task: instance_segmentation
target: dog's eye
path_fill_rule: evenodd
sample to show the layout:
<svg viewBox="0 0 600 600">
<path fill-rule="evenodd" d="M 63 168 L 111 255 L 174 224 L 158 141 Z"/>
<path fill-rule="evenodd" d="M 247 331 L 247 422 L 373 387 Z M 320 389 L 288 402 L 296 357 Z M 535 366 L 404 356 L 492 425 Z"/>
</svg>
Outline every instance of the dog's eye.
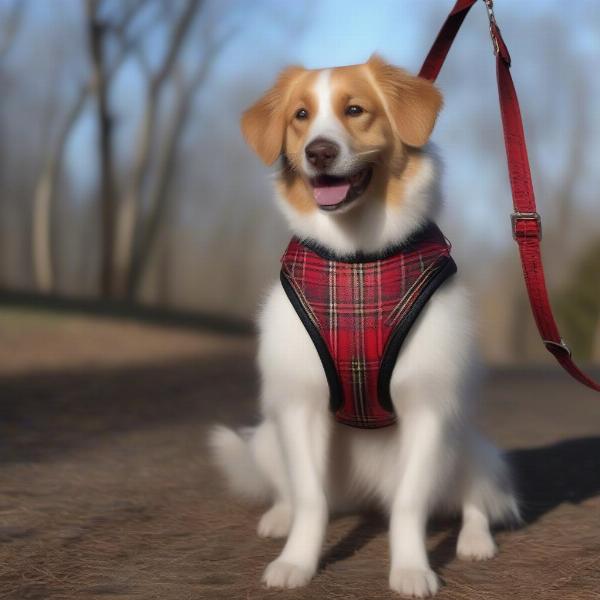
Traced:
<svg viewBox="0 0 600 600">
<path fill-rule="evenodd" d="M 357 116 L 361 115 L 364 111 L 364 110 L 361 106 L 357 105 L 349 105 L 345 110 L 345 114 L 349 116 Z"/>
<path fill-rule="evenodd" d="M 309 115 L 308 111 L 304 108 L 301 108 L 297 110 L 295 114 L 295 118 L 299 120 L 304 120 L 308 119 Z"/>
</svg>

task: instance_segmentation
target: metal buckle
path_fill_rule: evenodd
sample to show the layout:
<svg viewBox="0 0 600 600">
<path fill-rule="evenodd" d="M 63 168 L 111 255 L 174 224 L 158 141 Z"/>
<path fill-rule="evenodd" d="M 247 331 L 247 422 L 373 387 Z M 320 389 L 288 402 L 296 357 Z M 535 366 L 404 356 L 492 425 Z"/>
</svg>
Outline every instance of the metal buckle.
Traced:
<svg viewBox="0 0 600 600">
<path fill-rule="evenodd" d="M 486 6 L 489 23 L 489 31 L 494 53 L 494 55 L 498 55 L 500 49 L 498 40 L 494 30 L 496 28 L 498 28 L 497 23 L 495 17 L 493 0 L 483 0 Z"/>
<path fill-rule="evenodd" d="M 544 345 L 550 350 L 551 347 L 555 348 L 559 348 L 567 353 L 570 359 L 572 357 L 572 353 L 569 347 L 561 337 L 560 342 L 556 342 L 551 340 L 543 340 Z"/>
<path fill-rule="evenodd" d="M 516 228 L 518 222 L 526 220 L 531 221 L 535 221 L 538 225 L 538 232 L 536 237 L 541 240 L 542 238 L 542 232 L 541 217 L 539 213 L 535 212 L 520 212 L 516 211 L 511 214 L 512 235 L 514 240 L 517 240 L 519 236 Z M 526 234 L 525 237 L 529 237 Z"/>
</svg>

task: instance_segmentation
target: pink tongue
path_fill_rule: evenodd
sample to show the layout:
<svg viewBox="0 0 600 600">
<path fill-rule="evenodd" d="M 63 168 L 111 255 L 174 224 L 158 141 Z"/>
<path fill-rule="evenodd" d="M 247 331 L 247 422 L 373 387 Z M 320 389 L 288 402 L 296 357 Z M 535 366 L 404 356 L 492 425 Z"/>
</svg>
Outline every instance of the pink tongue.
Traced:
<svg viewBox="0 0 600 600">
<path fill-rule="evenodd" d="M 350 187 L 349 182 L 332 186 L 316 186 L 312 189 L 316 203 L 322 206 L 330 206 L 338 204 L 344 200 Z"/>
</svg>

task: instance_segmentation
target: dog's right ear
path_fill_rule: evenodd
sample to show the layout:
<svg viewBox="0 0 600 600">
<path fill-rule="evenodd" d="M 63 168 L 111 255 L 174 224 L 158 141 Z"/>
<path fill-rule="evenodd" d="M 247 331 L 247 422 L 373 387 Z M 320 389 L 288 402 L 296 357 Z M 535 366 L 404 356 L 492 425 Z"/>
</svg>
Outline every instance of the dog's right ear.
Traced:
<svg viewBox="0 0 600 600">
<path fill-rule="evenodd" d="M 245 140 L 265 164 L 270 165 L 274 163 L 283 151 L 285 132 L 285 109 L 286 99 L 291 83 L 303 69 L 292 65 L 281 72 L 274 86 L 267 91 L 257 102 L 243 113 L 241 120 L 241 127 Z"/>
</svg>

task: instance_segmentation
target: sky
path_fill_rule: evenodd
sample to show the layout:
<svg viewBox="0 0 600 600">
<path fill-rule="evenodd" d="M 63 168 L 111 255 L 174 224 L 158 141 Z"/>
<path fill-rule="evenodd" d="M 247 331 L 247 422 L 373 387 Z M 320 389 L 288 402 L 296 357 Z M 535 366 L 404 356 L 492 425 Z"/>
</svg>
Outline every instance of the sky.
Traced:
<svg viewBox="0 0 600 600">
<path fill-rule="evenodd" d="M 208 0 L 205 24 L 199 23 L 183 54 L 183 69 L 192 72 L 198 60 L 198 37 L 209 41 L 231 31 L 231 38 L 213 65 L 206 84 L 198 94 L 191 124 L 186 130 L 186 149 L 194 153 L 188 187 L 194 194 L 200 178 L 202 190 L 211 190 L 213 200 L 199 207 L 189 203 L 181 206 L 181 220 L 202 232 L 207 212 L 220 210 L 237 188 L 236 177 L 254 177 L 252 206 L 267 214 L 269 173 L 245 147 L 238 128 L 239 114 L 271 84 L 280 68 L 296 62 L 311 69 L 364 62 L 375 50 L 391 61 L 416 73 L 451 5 L 451 0 L 307 0 L 292 2 L 285 0 Z M 600 54 L 600 1 L 576 0 L 567 4 L 562 0 L 497 0 L 496 15 L 513 58 L 513 75 L 520 96 L 526 131 L 532 150 L 535 184 L 550 191 L 568 158 L 564 141 L 572 127 L 573 111 L 569 101 L 576 67 L 588 75 L 585 81 L 592 108 L 586 124 L 590 150 L 585 153 L 578 200 L 582 208 L 598 206 L 595 190 L 600 189 L 597 161 L 600 126 L 600 93 L 599 78 L 593 76 Z M 432 138 L 439 147 L 445 165 L 444 184 L 447 200 L 443 221 L 447 223 L 458 252 L 467 255 L 476 247 L 483 257 L 508 250 L 512 243 L 509 218 L 511 207 L 498 108 L 494 64 L 483 3 L 478 3 L 468 16 L 437 83 L 445 96 L 445 105 Z M 80 56 L 80 67 L 86 63 L 82 38 L 82 0 L 22 0 L 28 2 L 28 15 L 20 46 L 13 60 L 41 60 L 54 30 L 60 32 L 64 52 Z M 94 123 L 89 109 L 80 121 L 69 144 L 67 162 L 82 202 L 87 197 L 84 192 L 95 182 Z M 142 101 L 142 77 L 132 61 L 122 68 L 112 100 L 124 142 L 134 139 Z M 57 81 L 67 102 L 86 71 L 81 68 Z M 157 33 L 149 46 L 149 58 L 156 61 L 164 49 L 164 37 Z M 540 204 L 551 220 L 556 211 L 541 198 Z M 120 160 L 127 161 L 127 144 L 119 145 Z M 15 0 L 0 0 L 1 11 Z M 240 210 L 241 227 L 247 214 Z M 184 6 L 182 0 L 171 0 L 174 5 Z"/>
</svg>

